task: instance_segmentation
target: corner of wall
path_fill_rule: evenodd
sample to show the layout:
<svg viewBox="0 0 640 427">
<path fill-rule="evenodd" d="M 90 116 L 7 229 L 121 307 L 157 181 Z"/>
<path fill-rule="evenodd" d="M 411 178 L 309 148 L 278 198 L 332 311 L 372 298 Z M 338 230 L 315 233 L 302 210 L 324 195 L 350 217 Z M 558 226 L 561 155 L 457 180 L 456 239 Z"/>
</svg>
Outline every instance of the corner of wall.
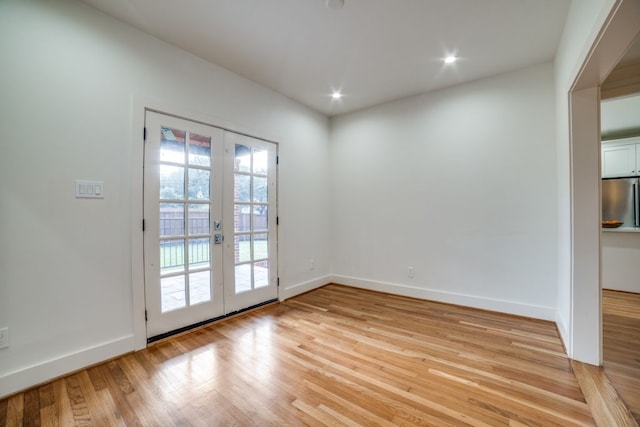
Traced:
<svg viewBox="0 0 640 427">
<path fill-rule="evenodd" d="M 313 290 L 329 284 L 333 282 L 333 275 L 327 275 L 305 282 L 301 283 L 285 288 L 280 289 L 278 298 L 281 302 L 296 296 Z"/>
</svg>

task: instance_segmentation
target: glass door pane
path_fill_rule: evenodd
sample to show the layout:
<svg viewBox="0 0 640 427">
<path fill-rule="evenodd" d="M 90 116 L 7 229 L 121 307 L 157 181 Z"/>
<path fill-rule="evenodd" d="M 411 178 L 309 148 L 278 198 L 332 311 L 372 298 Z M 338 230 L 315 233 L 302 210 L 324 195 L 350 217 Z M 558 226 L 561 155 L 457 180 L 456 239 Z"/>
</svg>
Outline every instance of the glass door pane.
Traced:
<svg viewBox="0 0 640 427">
<path fill-rule="evenodd" d="M 235 268 L 236 275 L 235 288 L 236 293 L 250 291 L 256 288 L 265 286 L 265 281 L 256 282 L 256 276 L 268 277 L 268 262 L 256 264 L 256 246 L 251 243 L 256 241 L 256 231 L 268 231 L 268 193 L 267 176 L 268 168 L 266 164 L 268 156 L 266 150 L 236 143 L 234 150 L 235 179 L 234 188 L 234 223 L 236 224 L 234 237 Z M 268 233 L 263 233 L 259 235 L 264 244 L 268 244 Z"/>
<path fill-rule="evenodd" d="M 202 281 L 203 273 L 210 277 L 210 256 L 211 236 L 209 223 L 211 176 L 211 137 L 169 127 L 162 127 L 160 133 L 160 190 L 158 195 L 160 202 L 160 235 L 161 287 L 162 313 L 209 301 L 211 297 L 211 282 Z M 178 166 L 184 164 L 186 158 L 188 167 Z"/>
</svg>

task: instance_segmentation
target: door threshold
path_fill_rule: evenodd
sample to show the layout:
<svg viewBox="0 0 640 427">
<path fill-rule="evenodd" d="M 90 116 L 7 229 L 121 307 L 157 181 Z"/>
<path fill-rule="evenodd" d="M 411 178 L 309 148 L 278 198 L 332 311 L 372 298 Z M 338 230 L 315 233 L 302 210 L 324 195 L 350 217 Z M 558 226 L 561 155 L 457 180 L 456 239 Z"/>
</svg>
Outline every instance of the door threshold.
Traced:
<svg viewBox="0 0 640 427">
<path fill-rule="evenodd" d="M 202 321 L 186 326 L 147 338 L 147 344 L 149 344 L 171 337 L 175 335 L 187 332 L 192 330 L 215 322 L 224 319 L 267 305 L 271 304 L 278 301 L 278 299 L 274 298 L 233 312 Z"/>
</svg>

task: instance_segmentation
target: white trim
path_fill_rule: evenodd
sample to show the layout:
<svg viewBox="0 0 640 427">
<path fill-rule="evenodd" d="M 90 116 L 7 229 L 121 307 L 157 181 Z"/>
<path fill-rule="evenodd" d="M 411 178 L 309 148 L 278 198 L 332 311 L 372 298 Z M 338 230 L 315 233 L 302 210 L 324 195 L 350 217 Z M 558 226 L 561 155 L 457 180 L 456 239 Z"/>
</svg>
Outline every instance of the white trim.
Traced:
<svg viewBox="0 0 640 427">
<path fill-rule="evenodd" d="M 97 364 L 132 351 L 134 340 L 132 335 L 70 353 L 38 364 L 22 368 L 18 371 L 10 372 L 0 377 L 0 398 L 10 395 L 61 376 L 70 374 L 72 372 Z"/>
<path fill-rule="evenodd" d="M 571 344 L 571 340 L 570 329 L 567 328 L 569 324 L 566 319 L 562 316 L 560 309 L 556 313 L 556 317 L 555 322 L 559 333 L 565 347 L 565 351 L 566 351 L 569 358 L 571 354 L 569 345 Z"/>
<path fill-rule="evenodd" d="M 324 276 L 286 288 L 279 287 L 279 300 L 282 301 L 313 290 L 321 287 L 331 283 L 334 276 L 330 275 Z"/>
<path fill-rule="evenodd" d="M 570 346 L 568 348 L 570 358 L 594 365 L 601 365 L 600 284 L 601 280 L 600 255 L 601 218 L 600 175 L 600 144 L 598 133 L 600 128 L 599 117 L 599 89 L 595 87 L 571 92 L 569 103 L 569 123 L 582 123 L 577 127 L 572 125 L 570 137 L 571 173 L 572 256 L 571 271 L 572 288 L 571 321 L 573 327 Z"/>
<path fill-rule="evenodd" d="M 146 349 L 147 341 L 145 313 L 144 264 L 144 241 L 142 229 L 143 211 L 143 173 L 144 149 L 143 134 L 145 122 L 145 101 L 133 97 L 132 104 L 131 162 L 130 166 L 131 180 L 131 260 L 132 282 L 132 307 L 134 350 Z"/>
<path fill-rule="evenodd" d="M 359 278 L 335 275 L 334 274 L 332 282 L 338 284 L 364 289 L 421 299 L 487 310 L 545 320 L 552 321 L 556 321 L 556 309 L 553 307 L 546 307 L 488 298 L 429 289 L 421 288 L 386 282 L 375 281 Z"/>
</svg>

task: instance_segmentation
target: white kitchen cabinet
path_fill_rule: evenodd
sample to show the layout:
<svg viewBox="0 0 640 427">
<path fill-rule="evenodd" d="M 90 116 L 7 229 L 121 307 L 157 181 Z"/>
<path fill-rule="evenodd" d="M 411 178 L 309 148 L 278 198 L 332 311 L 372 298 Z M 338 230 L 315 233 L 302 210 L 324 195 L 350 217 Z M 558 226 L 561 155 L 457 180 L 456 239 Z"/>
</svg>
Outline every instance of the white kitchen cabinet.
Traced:
<svg viewBox="0 0 640 427">
<path fill-rule="evenodd" d="M 613 177 L 636 176 L 640 176 L 640 138 L 628 138 L 626 139 L 610 141 L 602 144 L 601 162 L 602 167 L 601 173 L 603 178 Z"/>
<path fill-rule="evenodd" d="M 607 232 L 601 233 L 601 256 L 602 288 L 636 293 L 640 293 L 640 282 L 637 277 L 640 277 L 640 264 L 637 262 L 640 257 L 640 232 Z"/>
</svg>

